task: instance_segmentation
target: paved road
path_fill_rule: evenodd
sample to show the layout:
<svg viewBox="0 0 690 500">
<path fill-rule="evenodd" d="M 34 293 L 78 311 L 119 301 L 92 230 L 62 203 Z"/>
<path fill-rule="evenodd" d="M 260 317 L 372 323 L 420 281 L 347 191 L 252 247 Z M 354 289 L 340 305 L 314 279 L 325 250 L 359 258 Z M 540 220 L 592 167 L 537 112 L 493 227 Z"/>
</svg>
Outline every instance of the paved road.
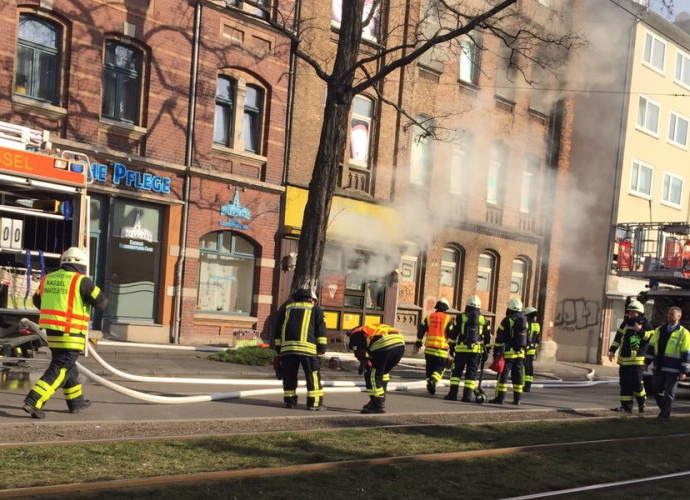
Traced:
<svg viewBox="0 0 690 500">
<path fill-rule="evenodd" d="M 23 398 L 47 364 L 47 353 L 40 353 L 30 366 L 6 369 L 0 389 L 0 426 L 8 436 L 10 427 L 29 428 L 38 441 L 49 437 L 39 437 L 41 426 L 81 424 L 79 428 L 120 427 L 113 435 L 136 435 L 143 428 L 159 428 L 161 433 L 170 433 L 165 423 L 184 421 L 188 427 L 193 423 L 193 432 L 259 431 L 287 428 L 334 427 L 380 422 L 397 423 L 452 423 L 559 417 L 565 415 L 605 415 L 618 401 L 618 387 L 615 382 L 582 387 L 554 383 L 557 377 L 573 380 L 575 385 L 586 383 L 588 367 L 564 364 L 540 365 L 532 393 L 524 394 L 522 406 L 516 407 L 510 404 L 510 392 L 506 406 L 469 404 L 442 400 L 446 390 L 442 386 L 434 397 L 426 393 L 422 370 L 408 363 L 398 368 L 391 383 L 405 386 L 406 390 L 391 392 L 387 400 L 388 413 L 384 416 L 359 415 L 359 409 L 369 399 L 363 392 L 337 392 L 327 387 L 325 396 L 326 412 L 307 412 L 303 405 L 294 410 L 283 409 L 281 389 L 270 368 L 233 365 L 208 360 L 208 353 L 162 349 L 143 349 L 136 346 L 99 345 L 98 352 L 107 363 L 124 372 L 149 377 L 169 377 L 231 379 L 237 383 L 209 384 L 135 382 L 113 375 L 90 357 L 81 359 L 82 365 L 104 379 L 147 395 L 175 397 L 243 392 L 242 397 L 227 397 L 220 400 L 182 404 L 165 404 L 143 401 L 91 381 L 84 382 L 84 392 L 94 405 L 81 415 L 68 414 L 61 393 L 54 396 L 45 407 L 47 419 L 40 421 L 31 419 L 20 409 Z M 323 368 L 323 381 L 360 381 L 353 364 L 342 358 L 341 369 Z M 616 382 L 615 368 L 597 368 L 596 378 Z M 690 392 L 681 394 L 677 404 L 678 412 L 690 412 Z M 261 379 L 269 381 L 273 386 L 249 385 Z M 244 391 L 264 390 L 260 395 L 245 395 Z M 493 388 L 487 388 L 488 397 L 493 397 Z M 54 431 L 57 439 L 66 433 Z"/>
</svg>

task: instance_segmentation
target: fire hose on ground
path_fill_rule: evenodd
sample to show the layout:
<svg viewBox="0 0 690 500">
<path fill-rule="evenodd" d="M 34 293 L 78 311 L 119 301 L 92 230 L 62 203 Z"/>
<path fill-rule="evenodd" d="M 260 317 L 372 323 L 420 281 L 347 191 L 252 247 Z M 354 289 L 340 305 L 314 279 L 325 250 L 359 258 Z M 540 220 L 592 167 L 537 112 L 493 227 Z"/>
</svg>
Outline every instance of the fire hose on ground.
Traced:
<svg viewBox="0 0 690 500">
<path fill-rule="evenodd" d="M 87 347 L 88 354 L 102 367 L 107 371 L 124 379 L 137 382 L 221 385 L 279 386 L 274 388 L 264 389 L 255 389 L 190 396 L 161 396 L 131 389 L 115 383 L 99 376 L 78 362 L 79 369 L 90 379 L 114 391 L 133 398 L 154 403 L 167 404 L 182 404 L 234 399 L 245 397 L 282 394 L 282 384 L 279 380 L 267 379 L 229 379 L 144 376 L 127 373 L 113 367 L 104 360 L 89 343 Z M 324 393 L 333 393 L 363 392 L 367 390 L 362 381 L 323 381 Z M 569 388 L 589 387 L 601 384 L 615 383 L 617 381 L 593 381 L 593 380 L 570 382 L 555 380 L 532 384 L 534 388 L 554 387 Z M 407 383 L 389 383 L 388 390 L 399 392 L 424 388 L 426 384 L 425 379 Z M 300 381 L 297 391 L 301 394 L 306 394 L 305 381 Z M 484 387 L 495 387 L 495 381 L 485 381 Z M 447 386 L 447 382 L 440 382 L 437 386 Z"/>
</svg>

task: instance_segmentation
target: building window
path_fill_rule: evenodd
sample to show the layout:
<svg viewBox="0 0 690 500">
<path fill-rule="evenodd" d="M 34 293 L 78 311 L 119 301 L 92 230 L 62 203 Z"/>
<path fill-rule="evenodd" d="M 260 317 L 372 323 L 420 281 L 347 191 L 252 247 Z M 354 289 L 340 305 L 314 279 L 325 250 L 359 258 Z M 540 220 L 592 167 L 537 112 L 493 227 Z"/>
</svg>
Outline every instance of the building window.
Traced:
<svg viewBox="0 0 690 500">
<path fill-rule="evenodd" d="M 462 255 L 460 251 L 454 248 L 446 247 L 442 251 L 440 270 L 439 297 L 447 299 L 450 305 L 455 308 L 458 308 L 457 299 L 462 294 L 458 293 L 460 280 L 459 281 L 462 259 Z"/>
<path fill-rule="evenodd" d="M 665 53 L 666 43 L 662 40 L 651 33 L 647 32 L 645 36 L 645 43 L 644 47 L 643 60 L 645 64 L 657 71 L 663 73 L 664 71 Z"/>
<path fill-rule="evenodd" d="M 674 81 L 679 84 L 685 87 L 690 88 L 690 57 L 686 54 L 679 51 L 676 55 L 676 60 L 674 76 Z"/>
<path fill-rule="evenodd" d="M 476 44 L 479 42 L 472 37 L 467 36 L 461 39 L 460 44 L 459 69 L 459 77 L 460 81 L 466 83 L 477 86 L 479 82 L 480 66 L 480 47 Z"/>
<path fill-rule="evenodd" d="M 494 290 L 494 279 L 496 264 L 496 259 L 492 254 L 484 252 L 485 253 L 480 254 L 478 261 L 477 280 L 477 287 L 476 291 L 481 300 L 484 307 L 492 311 L 494 306 L 493 300 Z"/>
<path fill-rule="evenodd" d="M 637 161 L 633 161 L 631 175 L 630 188 L 629 193 L 646 198 L 651 198 L 653 171 L 653 166 Z"/>
<path fill-rule="evenodd" d="M 363 27 L 362 32 L 363 38 L 374 41 L 378 40 L 379 25 L 381 8 L 380 7 L 381 2 L 376 0 L 365 0 L 362 17 L 362 21 L 367 23 Z M 339 29 L 342 19 L 342 0 L 332 0 L 332 25 L 337 29 Z"/>
<path fill-rule="evenodd" d="M 671 173 L 665 173 L 663 178 L 662 195 L 662 202 L 669 205 L 677 208 L 681 208 L 683 184 L 683 179 L 680 177 Z"/>
<path fill-rule="evenodd" d="M 57 24 L 30 14 L 21 14 L 19 20 L 17 55 L 17 69 L 15 85 L 15 93 L 41 101 L 56 105 L 58 104 L 58 91 L 59 87 L 62 34 L 62 28 Z"/>
<path fill-rule="evenodd" d="M 426 117 L 418 117 L 417 121 L 425 126 L 424 128 L 416 123 L 413 128 L 410 158 L 410 183 L 420 186 L 428 186 L 430 179 L 433 161 L 433 145 L 431 136 L 434 126 L 433 121 Z"/>
<path fill-rule="evenodd" d="M 496 85 L 495 92 L 496 96 L 511 103 L 515 103 L 516 93 L 516 84 L 518 75 L 517 52 L 509 47 L 502 45 L 499 52 L 499 59 L 496 76 Z"/>
<path fill-rule="evenodd" d="M 464 129 L 459 129 L 457 140 L 451 143 L 450 174 L 449 189 L 451 194 L 460 196 L 464 196 L 468 194 L 471 184 L 471 177 L 473 169 L 473 155 L 474 137 L 471 131 Z"/>
<path fill-rule="evenodd" d="M 675 112 L 671 112 L 670 115 L 669 130 L 668 139 L 670 143 L 685 149 L 687 148 L 688 132 L 688 118 L 681 115 Z"/>
<path fill-rule="evenodd" d="M 510 293 L 511 297 L 519 298 L 524 304 L 526 301 L 526 280 L 528 271 L 528 267 L 526 261 L 522 259 L 513 260 L 511 275 Z"/>
<path fill-rule="evenodd" d="M 263 101 L 263 93 L 261 89 L 255 86 L 248 85 L 246 89 L 244 108 L 244 150 L 258 155 L 260 149 L 261 113 Z"/>
<path fill-rule="evenodd" d="M 236 81 L 232 79 L 224 76 L 217 77 L 215 109 L 214 128 L 214 143 L 221 144 L 229 147 L 233 147 L 234 126 L 233 128 L 234 118 L 234 110 Z"/>
<path fill-rule="evenodd" d="M 535 185 L 539 170 L 540 163 L 539 158 L 533 155 L 527 155 L 526 164 L 522 173 L 521 182 L 520 212 L 524 214 L 530 214 L 534 213 L 536 205 L 536 196 L 537 190 Z"/>
<path fill-rule="evenodd" d="M 366 166 L 368 162 L 373 112 L 373 103 L 370 99 L 358 95 L 354 97 L 352 104 L 352 113 L 350 129 L 350 161 L 361 166 Z"/>
<path fill-rule="evenodd" d="M 253 16 L 258 17 L 262 19 L 268 19 L 268 12 L 270 5 L 269 0 L 255 0 L 255 3 L 260 4 L 263 8 L 258 7 L 254 5 L 251 5 L 241 0 L 225 0 L 225 4 L 229 7 L 233 7 L 241 10 Z"/>
<path fill-rule="evenodd" d="M 199 245 L 200 249 L 197 310 L 203 312 L 246 314 L 251 314 L 255 270 L 256 250 L 252 242 L 242 236 L 229 231 L 216 231 L 204 235 L 200 240 Z"/>
<path fill-rule="evenodd" d="M 507 147 L 501 142 L 492 144 L 490 152 L 489 166 L 487 174 L 487 203 L 493 205 L 502 205 L 504 166 L 507 159 Z"/>
<path fill-rule="evenodd" d="M 658 125 L 660 113 L 660 108 L 659 104 L 641 95 L 638 102 L 637 128 L 643 131 L 651 134 L 658 137 Z"/>
<path fill-rule="evenodd" d="M 406 242 L 400 260 L 399 274 L 398 295 L 399 302 L 402 304 L 412 305 L 416 303 L 417 289 L 417 285 L 419 277 L 419 269 L 420 253 L 419 246 L 411 242 Z"/>
<path fill-rule="evenodd" d="M 141 94 L 142 68 L 142 53 L 133 47 L 113 40 L 106 41 L 104 66 L 103 71 L 103 87 L 102 116 L 115 120 L 128 122 L 137 125 L 139 124 L 139 110 Z"/>
</svg>

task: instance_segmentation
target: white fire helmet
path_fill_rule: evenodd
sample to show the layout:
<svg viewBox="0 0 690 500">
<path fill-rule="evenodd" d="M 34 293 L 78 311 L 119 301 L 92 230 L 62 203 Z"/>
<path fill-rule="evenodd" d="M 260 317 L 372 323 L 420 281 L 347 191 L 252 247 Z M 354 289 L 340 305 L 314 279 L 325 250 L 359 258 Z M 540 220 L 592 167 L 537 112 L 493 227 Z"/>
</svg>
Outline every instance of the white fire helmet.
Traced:
<svg viewBox="0 0 690 500">
<path fill-rule="evenodd" d="M 473 307 L 479 309 L 481 308 L 481 298 L 476 295 L 472 295 L 468 297 L 466 306 Z"/>
<path fill-rule="evenodd" d="M 522 303 L 519 299 L 515 298 L 513 298 L 508 301 L 507 306 L 508 309 L 517 312 L 522 312 L 523 307 Z"/>
<path fill-rule="evenodd" d="M 63 253 L 60 259 L 60 264 L 67 264 L 65 263 L 73 264 L 82 265 L 86 266 L 88 262 L 88 256 L 86 250 L 78 247 L 70 247 Z"/>
</svg>

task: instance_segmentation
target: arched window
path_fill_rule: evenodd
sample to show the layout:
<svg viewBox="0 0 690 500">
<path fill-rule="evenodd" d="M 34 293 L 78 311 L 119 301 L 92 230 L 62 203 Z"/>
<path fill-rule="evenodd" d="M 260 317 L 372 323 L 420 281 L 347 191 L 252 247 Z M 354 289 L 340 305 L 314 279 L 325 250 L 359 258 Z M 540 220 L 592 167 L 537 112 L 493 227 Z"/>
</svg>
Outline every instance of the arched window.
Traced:
<svg viewBox="0 0 690 500">
<path fill-rule="evenodd" d="M 215 231 L 205 235 L 200 239 L 199 246 L 200 253 L 199 262 L 199 269 L 197 310 L 204 312 L 251 314 L 254 283 L 256 252 L 254 244 L 249 240 L 242 236 L 229 231 Z"/>
<path fill-rule="evenodd" d="M 513 259 L 511 275 L 510 292 L 511 297 L 519 298 L 526 306 L 528 294 L 529 272 L 529 266 L 527 260 L 523 258 Z"/>
<path fill-rule="evenodd" d="M 246 152 L 258 155 L 262 155 L 262 134 L 265 109 L 265 89 L 259 85 L 248 82 L 256 80 L 247 74 L 231 71 L 233 75 L 218 75 L 216 83 L 215 109 L 213 143 L 235 150 L 237 152 Z"/>
<path fill-rule="evenodd" d="M 462 251 L 453 247 L 447 247 L 442 250 L 440 270 L 439 297 L 447 299 L 452 307 L 459 308 L 461 298 L 460 283 L 463 255 Z"/>
<path fill-rule="evenodd" d="M 31 14 L 21 14 L 19 20 L 17 55 L 17 68 L 15 86 L 15 93 L 52 104 L 57 105 L 60 73 L 60 67 L 62 36 L 62 27 L 55 23 Z"/>
<path fill-rule="evenodd" d="M 431 135 L 434 125 L 433 121 L 426 117 L 417 117 L 417 121 L 425 127 L 415 124 L 413 128 L 410 158 L 410 183 L 421 186 L 428 186 L 429 184 L 433 162 L 433 141 Z"/>
<path fill-rule="evenodd" d="M 484 252 L 478 257 L 477 284 L 477 294 L 480 298 L 484 308 L 493 311 L 495 306 L 495 280 L 497 263 L 497 259 L 492 253 Z"/>
<path fill-rule="evenodd" d="M 363 166 L 367 165 L 369 157 L 370 140 L 372 128 L 373 108 L 373 104 L 372 100 L 364 96 L 358 95 L 354 97 L 352 104 L 352 113 L 350 131 L 350 161 Z"/>
<path fill-rule="evenodd" d="M 139 117 L 142 83 L 142 52 L 133 46 L 127 45 L 115 40 L 107 40 L 105 44 L 105 54 L 103 72 L 103 82 L 102 113 L 103 117 L 139 125 Z"/>
</svg>

